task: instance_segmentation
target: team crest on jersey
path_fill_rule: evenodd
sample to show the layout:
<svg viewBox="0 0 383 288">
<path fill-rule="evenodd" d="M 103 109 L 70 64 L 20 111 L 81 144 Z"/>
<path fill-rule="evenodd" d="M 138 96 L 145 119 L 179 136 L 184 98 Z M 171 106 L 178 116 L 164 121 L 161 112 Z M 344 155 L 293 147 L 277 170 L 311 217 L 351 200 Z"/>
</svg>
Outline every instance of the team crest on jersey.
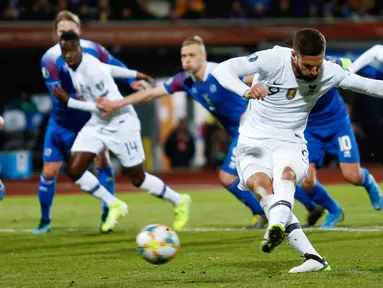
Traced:
<svg viewBox="0 0 383 288">
<path fill-rule="evenodd" d="M 104 87 L 104 82 L 102 81 L 99 82 L 101 83 L 98 83 L 95 85 L 98 90 L 103 91 Z"/>
<path fill-rule="evenodd" d="M 248 59 L 249 62 L 254 62 L 258 59 L 258 55 L 254 54 L 253 54 L 249 56 Z"/>
<path fill-rule="evenodd" d="M 42 71 L 43 78 L 45 79 L 49 78 L 49 74 L 50 76 L 48 69 L 44 67 L 43 66 L 41 71 Z"/>
<path fill-rule="evenodd" d="M 211 84 L 213 85 L 210 85 L 210 92 L 212 93 L 216 93 L 217 92 L 217 88 L 215 84 Z"/>
<path fill-rule="evenodd" d="M 291 99 L 295 98 L 297 91 L 297 89 L 288 89 L 286 93 L 286 98 L 289 100 L 293 100 Z"/>
</svg>

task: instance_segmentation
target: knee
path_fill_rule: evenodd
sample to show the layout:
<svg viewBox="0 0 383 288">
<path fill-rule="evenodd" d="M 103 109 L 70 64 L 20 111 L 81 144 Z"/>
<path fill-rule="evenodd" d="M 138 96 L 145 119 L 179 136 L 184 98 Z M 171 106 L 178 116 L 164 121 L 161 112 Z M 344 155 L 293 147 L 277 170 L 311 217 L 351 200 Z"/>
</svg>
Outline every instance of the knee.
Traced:
<svg viewBox="0 0 383 288">
<path fill-rule="evenodd" d="M 248 179 L 246 183 L 248 188 L 255 193 L 256 196 L 258 200 L 259 200 L 266 196 L 270 194 L 272 194 L 272 183 L 270 178 L 266 175 L 259 176 L 255 175 Z"/>
<path fill-rule="evenodd" d="M 308 192 L 312 190 L 316 183 L 315 179 L 313 178 L 307 178 L 302 182 L 300 184 L 306 193 L 307 192 Z"/>
<path fill-rule="evenodd" d="M 293 182 L 296 183 L 296 175 L 293 169 L 289 167 L 285 167 L 283 170 L 282 175 L 282 180 L 288 180 Z"/>
<path fill-rule="evenodd" d="M 343 174 L 344 179 L 351 184 L 356 185 L 357 185 L 361 183 L 361 179 L 360 170 L 359 168 L 357 169 L 355 169 L 344 171 Z"/>
<path fill-rule="evenodd" d="M 133 173 L 129 175 L 129 178 L 133 186 L 137 187 L 137 188 L 141 187 L 145 179 L 145 174 L 143 173 Z"/>
<path fill-rule="evenodd" d="M 85 171 L 82 167 L 82 165 L 74 163 L 69 163 L 66 171 L 68 176 L 74 181 L 76 181 L 81 178 L 81 177 L 85 172 L 86 168 Z"/>
<path fill-rule="evenodd" d="M 43 165 L 43 173 L 44 177 L 49 178 L 56 178 L 58 175 L 60 171 L 61 166 L 61 162 L 45 162 Z"/>
<path fill-rule="evenodd" d="M 235 182 L 238 178 L 237 176 L 230 174 L 221 170 L 219 172 L 219 179 L 222 185 L 226 187 L 227 186 L 229 186 Z"/>
<path fill-rule="evenodd" d="M 97 168 L 105 168 L 110 166 L 110 161 L 109 152 L 106 150 L 100 153 L 100 154 L 96 156 L 94 161 Z"/>
</svg>

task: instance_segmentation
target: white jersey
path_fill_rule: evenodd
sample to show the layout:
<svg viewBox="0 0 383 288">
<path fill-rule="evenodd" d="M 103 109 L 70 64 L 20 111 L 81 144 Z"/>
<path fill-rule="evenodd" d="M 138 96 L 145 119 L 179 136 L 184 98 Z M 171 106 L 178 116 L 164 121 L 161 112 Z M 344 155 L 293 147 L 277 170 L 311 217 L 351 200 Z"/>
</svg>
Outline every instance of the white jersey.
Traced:
<svg viewBox="0 0 383 288">
<path fill-rule="evenodd" d="M 258 52 L 247 57 L 239 57 L 223 62 L 216 67 L 212 74 L 220 83 L 225 88 L 243 96 L 249 88 L 238 77 L 256 74 L 258 82 L 262 82 L 271 92 L 262 100 L 250 100 L 245 117 L 241 124 L 239 132 L 248 137 L 261 139 L 269 138 L 305 143 L 304 134 L 308 116 L 316 101 L 330 89 L 334 87 L 339 87 L 376 96 L 383 97 L 383 82 L 360 77 L 345 70 L 335 63 L 324 60 L 322 68 L 317 78 L 311 82 L 297 79 L 293 73 L 291 55 L 292 49 L 276 46 L 274 48 Z"/>
<path fill-rule="evenodd" d="M 110 69 L 108 69 L 109 65 L 101 63 L 98 59 L 91 55 L 86 53 L 83 53 L 82 61 L 75 71 L 68 66 L 68 70 L 72 79 L 73 84 L 77 92 L 86 99 L 84 100 L 95 103 L 98 97 L 104 97 L 109 100 L 114 101 L 123 99 L 113 78 Z M 117 127 L 121 120 L 129 118 L 129 122 L 131 126 L 131 130 L 140 130 L 140 122 L 132 105 L 128 105 L 112 113 L 107 117 L 101 119 L 101 112 L 92 112 L 91 118 L 86 125 L 98 125 L 107 126 L 110 128 Z"/>
</svg>

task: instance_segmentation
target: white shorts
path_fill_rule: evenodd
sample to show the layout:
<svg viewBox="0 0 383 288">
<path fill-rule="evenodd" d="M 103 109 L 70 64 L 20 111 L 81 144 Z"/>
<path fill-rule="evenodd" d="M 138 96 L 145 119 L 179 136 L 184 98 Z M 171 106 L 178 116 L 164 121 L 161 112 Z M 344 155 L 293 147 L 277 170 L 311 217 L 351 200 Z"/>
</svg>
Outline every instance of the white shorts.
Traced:
<svg viewBox="0 0 383 288">
<path fill-rule="evenodd" d="M 128 120 L 121 120 L 118 126 L 113 127 L 113 129 L 100 125 L 85 125 L 77 136 L 70 152 L 89 152 L 97 155 L 106 148 L 107 148 L 119 159 L 121 164 L 125 167 L 133 167 L 142 163 L 145 159 L 145 155 L 141 138 L 140 130 L 136 130 L 132 129 Z"/>
<path fill-rule="evenodd" d="M 272 180 L 282 176 L 283 171 L 285 167 L 290 167 L 295 172 L 298 183 L 304 179 L 307 175 L 309 163 L 308 156 L 308 151 L 306 145 L 301 143 L 286 142 L 282 140 L 268 139 L 262 139 L 250 138 L 240 134 L 236 151 L 236 165 L 240 181 L 239 189 L 248 190 L 247 184 L 247 180 L 256 173 L 266 173 Z"/>
</svg>

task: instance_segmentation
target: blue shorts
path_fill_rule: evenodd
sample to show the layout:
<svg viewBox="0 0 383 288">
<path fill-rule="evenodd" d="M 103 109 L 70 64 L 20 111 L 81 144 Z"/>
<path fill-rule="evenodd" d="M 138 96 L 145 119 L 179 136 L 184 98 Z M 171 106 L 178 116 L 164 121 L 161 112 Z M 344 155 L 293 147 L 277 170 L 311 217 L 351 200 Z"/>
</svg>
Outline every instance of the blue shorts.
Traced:
<svg viewBox="0 0 383 288">
<path fill-rule="evenodd" d="M 236 136 L 233 140 L 230 146 L 226 155 L 225 160 L 221 167 L 221 170 L 228 173 L 232 175 L 238 176 L 238 173 L 236 167 L 236 160 L 235 151 L 237 146 L 239 134 L 238 132 Z"/>
<path fill-rule="evenodd" d="M 67 160 L 69 156 L 71 148 L 77 136 L 78 132 L 75 132 L 61 126 L 52 121 L 50 121 L 47 128 L 44 140 L 43 155 L 43 162 L 57 162 Z"/>
<path fill-rule="evenodd" d="M 358 146 L 349 118 L 347 120 L 334 123 L 331 125 L 326 124 L 325 126 L 307 126 L 305 133 L 305 137 L 308 142 L 307 145 L 309 153 L 309 159 L 310 163 L 315 163 L 317 167 L 322 167 L 326 153 L 328 153 L 337 156 L 340 163 L 360 163 L 360 158 Z"/>
</svg>

